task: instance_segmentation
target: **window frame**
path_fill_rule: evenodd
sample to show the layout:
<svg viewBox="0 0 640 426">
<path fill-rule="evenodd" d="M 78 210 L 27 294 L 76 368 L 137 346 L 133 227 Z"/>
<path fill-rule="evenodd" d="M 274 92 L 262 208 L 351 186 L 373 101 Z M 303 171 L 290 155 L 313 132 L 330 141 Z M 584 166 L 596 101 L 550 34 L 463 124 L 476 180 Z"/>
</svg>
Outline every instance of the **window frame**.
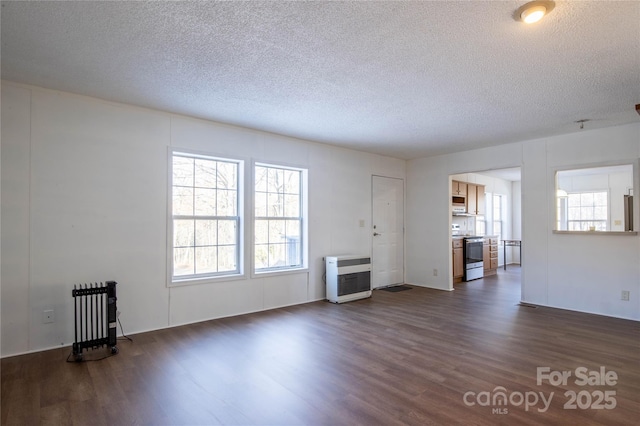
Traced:
<svg viewBox="0 0 640 426">
<path fill-rule="evenodd" d="M 637 196 L 633 198 L 633 218 L 634 230 L 598 231 L 573 231 L 560 229 L 559 204 L 559 198 L 566 196 L 569 192 L 573 193 L 582 191 L 568 191 L 564 188 L 561 188 L 559 183 L 560 173 L 567 172 L 581 171 L 584 169 L 596 169 L 620 166 L 631 166 L 631 178 L 632 186 L 626 189 L 633 194 L 640 186 L 640 159 L 626 159 L 608 160 L 585 163 L 580 163 L 569 165 L 552 166 L 548 168 L 548 182 L 547 187 L 548 199 L 548 211 L 551 219 L 549 224 L 551 234 L 566 235 L 598 235 L 621 236 L 636 236 L 640 233 L 637 231 L 639 220 L 640 203 Z M 612 206 L 615 201 L 612 197 L 611 188 L 607 188 L 600 185 L 595 185 L 591 191 L 583 191 L 586 192 L 604 192 L 606 189 L 609 193 L 608 204 L 608 229 L 613 228 Z M 564 195 L 559 195 L 560 191 L 564 192 Z"/>
<path fill-rule="evenodd" d="M 494 235 L 498 237 L 498 240 L 502 240 L 504 236 L 504 225 L 504 216 L 505 208 L 504 201 L 506 198 L 505 194 L 492 193 L 491 198 L 491 235 Z M 500 202 L 498 211 L 500 215 L 499 219 L 497 221 L 495 217 L 496 208 L 495 203 L 497 197 Z M 496 223 L 499 223 L 500 230 L 496 231 Z"/>
<path fill-rule="evenodd" d="M 308 205 L 308 168 L 301 166 L 272 162 L 254 161 L 252 165 L 251 174 L 251 225 L 250 229 L 251 235 L 251 251 L 250 255 L 251 259 L 251 276 L 255 277 L 267 275 L 282 274 L 290 274 L 308 271 L 308 224 L 309 220 Z M 256 241 L 255 236 L 257 220 L 274 219 L 272 216 L 256 216 L 256 167 L 263 167 L 300 172 L 299 217 L 283 217 L 278 220 L 300 219 L 300 254 L 301 260 L 300 265 L 263 268 L 258 269 L 256 265 Z"/>
<path fill-rule="evenodd" d="M 167 227 L 167 287 L 204 283 L 224 280 L 225 281 L 245 278 L 244 268 L 245 260 L 245 236 L 245 195 L 246 197 L 244 170 L 244 160 L 239 158 L 230 158 L 205 152 L 170 147 L 168 151 Z M 175 156 L 231 163 L 236 164 L 236 216 L 214 216 L 215 220 L 220 219 L 235 219 L 236 227 L 236 269 L 232 271 L 227 271 L 179 276 L 174 275 L 174 221 L 181 219 L 176 219 L 173 213 L 173 161 Z M 193 218 L 199 217 L 194 213 Z M 175 215 L 181 217 L 185 215 Z"/>
<path fill-rule="evenodd" d="M 484 198 L 484 214 L 479 214 L 475 216 L 475 225 L 474 223 L 475 234 L 478 236 L 486 236 L 487 234 L 488 225 L 487 218 L 489 215 L 487 214 L 488 206 L 492 206 L 491 201 L 487 202 L 487 194 L 492 194 L 485 191 L 483 194 Z"/>
<path fill-rule="evenodd" d="M 610 191 L 608 188 L 601 190 L 581 191 L 567 192 L 567 198 L 564 206 L 566 209 L 566 230 L 571 231 L 581 231 L 583 232 L 588 230 L 579 230 L 571 229 L 570 223 L 577 223 L 581 224 L 585 222 L 603 222 L 605 230 L 597 230 L 600 232 L 605 232 L 610 230 L 610 223 L 611 215 L 610 208 L 611 210 L 610 201 Z M 583 194 L 605 194 L 606 206 L 605 204 L 606 212 L 605 219 L 587 219 L 573 220 L 569 218 L 569 211 L 572 207 L 569 202 L 569 198 L 572 196 L 579 195 L 581 199 Z M 595 209 L 597 206 L 593 203 L 590 205 L 584 205 L 580 202 L 579 208 L 582 209 L 583 207 Z"/>
</svg>

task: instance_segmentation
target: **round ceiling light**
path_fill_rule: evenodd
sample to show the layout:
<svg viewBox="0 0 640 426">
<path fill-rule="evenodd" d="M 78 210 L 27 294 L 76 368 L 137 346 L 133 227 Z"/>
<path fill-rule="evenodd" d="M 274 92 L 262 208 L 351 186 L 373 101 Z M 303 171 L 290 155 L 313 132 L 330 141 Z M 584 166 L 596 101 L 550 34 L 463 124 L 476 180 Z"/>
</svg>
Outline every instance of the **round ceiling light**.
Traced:
<svg viewBox="0 0 640 426">
<path fill-rule="evenodd" d="M 543 6 L 536 6 L 528 9 L 522 12 L 521 17 L 522 21 L 528 24 L 534 23 L 540 21 L 546 13 L 546 8 Z"/>
<path fill-rule="evenodd" d="M 514 17 L 516 20 L 521 21 L 525 23 L 530 24 L 540 21 L 547 13 L 551 12 L 555 6 L 555 2 L 551 1 L 532 1 L 522 6 L 515 12 Z"/>
</svg>

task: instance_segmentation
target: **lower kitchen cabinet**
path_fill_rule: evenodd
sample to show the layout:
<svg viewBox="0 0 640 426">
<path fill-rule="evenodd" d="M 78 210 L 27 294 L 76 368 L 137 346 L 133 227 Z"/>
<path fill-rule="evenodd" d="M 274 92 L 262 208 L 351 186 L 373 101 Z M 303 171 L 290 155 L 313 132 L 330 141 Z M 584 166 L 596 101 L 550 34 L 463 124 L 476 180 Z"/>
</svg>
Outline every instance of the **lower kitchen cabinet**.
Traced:
<svg viewBox="0 0 640 426">
<path fill-rule="evenodd" d="M 453 283 L 461 283 L 464 275 L 464 262 L 463 243 L 463 239 L 452 239 L 453 261 Z"/>
<path fill-rule="evenodd" d="M 498 263 L 498 239 L 495 237 L 486 237 L 484 240 L 483 250 L 483 254 L 484 276 L 494 275 L 497 273 Z"/>
</svg>

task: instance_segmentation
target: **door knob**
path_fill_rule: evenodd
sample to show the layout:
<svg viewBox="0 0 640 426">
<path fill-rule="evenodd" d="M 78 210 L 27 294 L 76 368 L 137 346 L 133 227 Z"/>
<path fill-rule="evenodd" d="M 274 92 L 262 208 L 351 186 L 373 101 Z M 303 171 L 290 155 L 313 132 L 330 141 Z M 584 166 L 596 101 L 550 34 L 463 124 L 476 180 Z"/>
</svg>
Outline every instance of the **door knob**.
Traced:
<svg viewBox="0 0 640 426">
<path fill-rule="evenodd" d="M 374 231 L 373 236 L 377 236 L 382 235 L 382 234 L 375 232 Z"/>
</svg>

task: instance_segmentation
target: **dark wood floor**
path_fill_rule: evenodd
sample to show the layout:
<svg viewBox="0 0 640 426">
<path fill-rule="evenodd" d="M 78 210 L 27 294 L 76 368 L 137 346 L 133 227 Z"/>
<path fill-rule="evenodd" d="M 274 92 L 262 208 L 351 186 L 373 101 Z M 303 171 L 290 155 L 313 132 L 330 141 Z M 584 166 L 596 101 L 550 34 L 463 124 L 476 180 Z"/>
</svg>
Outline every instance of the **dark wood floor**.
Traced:
<svg viewBox="0 0 640 426">
<path fill-rule="evenodd" d="M 458 285 L 453 293 L 419 288 L 398 292 L 375 291 L 372 298 L 341 305 L 321 302 L 136 335 L 133 343 L 119 342 L 120 354 L 95 362 L 65 363 L 70 348 L 2 359 L 2 425 L 70 424 L 87 425 L 170 424 L 322 424 L 326 425 L 461 424 L 576 424 L 635 425 L 640 417 L 640 323 L 547 308 L 519 307 L 519 267 L 511 267 L 497 276 Z M 601 366 L 618 374 L 615 386 L 577 386 L 573 372 L 579 367 L 598 371 Z M 567 385 L 536 384 L 536 367 L 572 371 Z M 602 398 L 597 392 L 609 391 L 607 405 L 617 404 L 614 409 L 565 409 L 566 391 L 575 391 L 583 408 Z M 506 405 L 480 404 L 500 390 L 502 386 L 508 398 Z M 533 400 L 534 393 L 548 399 L 554 392 L 546 412 L 542 400 L 526 409 L 519 396 Z"/>
</svg>

